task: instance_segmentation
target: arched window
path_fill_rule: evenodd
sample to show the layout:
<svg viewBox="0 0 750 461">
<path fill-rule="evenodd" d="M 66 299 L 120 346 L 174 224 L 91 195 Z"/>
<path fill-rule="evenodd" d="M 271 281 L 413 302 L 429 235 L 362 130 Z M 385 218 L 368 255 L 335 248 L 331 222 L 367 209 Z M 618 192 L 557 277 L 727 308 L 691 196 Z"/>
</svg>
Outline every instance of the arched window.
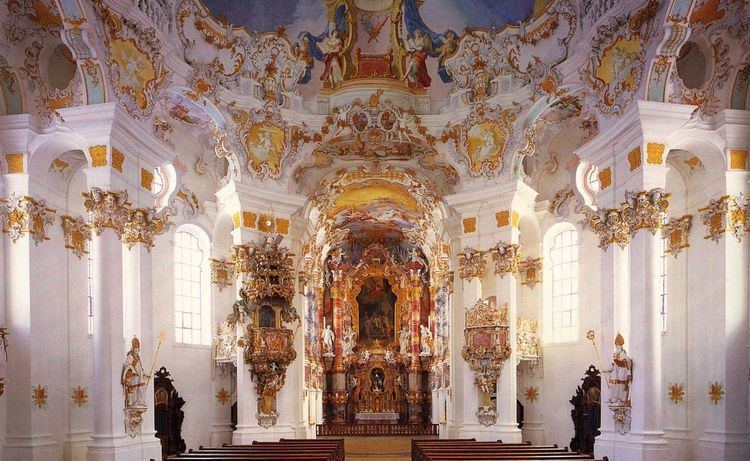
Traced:
<svg viewBox="0 0 750 461">
<path fill-rule="evenodd" d="M 549 343 L 578 341 L 579 332 L 578 297 L 578 233 L 573 225 L 568 223 L 561 223 L 551 228 L 544 237 L 545 252 L 544 313 L 543 317 L 545 342 Z"/>
<path fill-rule="evenodd" d="M 183 225 L 176 231 L 174 239 L 174 287 L 175 339 L 176 343 L 206 345 L 210 345 L 210 303 L 208 254 L 209 250 L 208 238 L 202 230 L 192 225 Z"/>
</svg>

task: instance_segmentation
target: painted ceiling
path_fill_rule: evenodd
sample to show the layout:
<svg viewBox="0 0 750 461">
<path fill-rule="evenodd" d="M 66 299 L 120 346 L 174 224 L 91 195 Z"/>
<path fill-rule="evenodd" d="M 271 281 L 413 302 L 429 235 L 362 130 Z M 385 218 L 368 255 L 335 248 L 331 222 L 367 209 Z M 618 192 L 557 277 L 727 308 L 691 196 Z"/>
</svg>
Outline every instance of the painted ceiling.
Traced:
<svg viewBox="0 0 750 461">
<path fill-rule="evenodd" d="M 326 27 L 326 8 L 323 0 L 202 0 L 212 14 L 236 27 L 244 27 L 251 31 L 272 32 L 283 26 L 293 36 L 302 31 L 318 31 Z M 514 24 L 527 20 L 549 2 L 534 0 L 428 0 L 422 2 L 421 13 L 424 21 L 436 31 L 453 30 L 460 33 L 467 28 L 501 28 L 507 24 Z M 390 7 L 391 0 L 360 0 L 353 2 L 359 6 L 373 5 L 372 9 L 383 11 Z"/>
</svg>

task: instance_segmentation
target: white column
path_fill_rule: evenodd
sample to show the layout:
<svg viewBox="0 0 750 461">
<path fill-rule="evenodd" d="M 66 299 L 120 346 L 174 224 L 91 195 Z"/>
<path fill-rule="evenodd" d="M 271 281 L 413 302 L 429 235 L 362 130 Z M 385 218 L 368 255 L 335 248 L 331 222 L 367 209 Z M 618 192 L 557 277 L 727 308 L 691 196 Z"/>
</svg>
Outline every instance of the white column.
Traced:
<svg viewBox="0 0 750 461">
<path fill-rule="evenodd" d="M 232 442 L 231 411 L 234 396 L 232 392 L 233 386 L 231 382 L 231 364 L 223 364 L 224 369 L 220 370 L 212 363 L 212 385 L 211 389 L 212 393 L 210 397 L 212 402 L 212 422 L 209 434 L 209 445 L 215 447 Z M 220 308 L 220 306 L 231 306 L 234 301 L 235 286 L 226 287 L 223 291 L 219 291 L 218 287 L 212 284 L 212 303 L 213 308 L 212 317 L 213 321 L 211 325 L 212 332 L 216 333 L 216 325 L 225 320 L 226 314 L 232 309 Z M 230 395 L 229 400 L 223 403 L 215 396 L 223 389 Z M 212 362 L 214 350 L 212 347 Z M 214 258 L 220 256 L 215 254 Z"/>
<path fill-rule="evenodd" d="M 151 374 L 144 396 L 144 401 L 148 407 L 141 425 L 141 429 L 136 441 L 139 446 L 139 455 L 145 459 L 158 459 L 161 455 L 161 441 L 155 437 L 155 416 L 153 375 L 159 368 L 159 360 L 153 362 L 155 350 L 158 340 L 158 330 L 153 321 L 153 276 L 151 255 L 145 244 L 137 243 L 129 250 L 125 249 L 125 278 L 128 282 L 125 287 L 125 319 L 131 319 L 132 325 L 125 325 L 125 338 L 136 336 L 140 339 L 140 352 L 143 363 L 144 371 Z"/>
<path fill-rule="evenodd" d="M 616 258 L 623 253 L 616 245 L 611 245 L 601 253 L 601 328 L 595 332 L 598 351 L 598 355 L 604 363 L 595 364 L 601 370 L 602 366 L 607 367 L 609 358 L 612 354 L 615 335 L 615 299 L 616 295 L 615 282 L 617 272 L 616 267 Z M 615 429 L 611 411 L 607 408 L 606 403 L 611 397 L 607 374 L 601 373 L 601 417 L 600 434 L 596 439 L 594 446 L 596 458 L 608 457 L 613 460 L 618 434 Z"/>
<path fill-rule="evenodd" d="M 7 403 L 6 431 L 3 459 L 20 461 L 58 459 L 62 456 L 60 445 L 51 433 L 50 394 L 54 388 L 56 398 L 61 398 L 58 379 L 53 383 L 49 367 L 52 363 L 49 351 L 57 347 L 64 347 L 64 335 L 59 343 L 49 343 L 50 339 L 57 336 L 50 328 L 49 319 L 45 317 L 45 302 L 51 301 L 44 296 L 53 295 L 44 287 L 56 286 L 56 281 L 52 279 L 54 269 L 44 262 L 49 260 L 45 254 L 49 242 L 36 246 L 28 234 L 24 235 L 12 242 L 8 235 L 3 234 L 4 251 L 5 297 L 5 325 L 10 333 L 7 365 L 5 369 L 6 382 L 4 398 Z M 18 197 L 28 195 L 28 174 L 9 174 L 4 176 L 5 191 L 4 198 L 9 197 L 14 191 Z M 38 385 L 45 386 L 49 401 L 41 408 L 37 408 L 32 402 L 32 389 Z"/>
<path fill-rule="evenodd" d="M 455 371 L 455 382 L 451 383 L 454 390 L 453 396 L 458 427 L 457 437 L 464 438 L 475 437 L 478 430 L 483 427 L 478 423 L 477 412 L 479 404 L 478 390 L 474 382 L 474 372 L 470 369 L 468 364 L 461 356 L 461 351 L 465 343 L 464 332 L 466 311 L 474 306 L 478 300 L 482 298 L 482 289 L 481 280 L 477 277 L 464 280 L 457 275 L 456 285 L 460 287 L 460 302 L 461 308 L 452 309 L 454 322 L 453 332 L 453 352 Z"/>
<path fill-rule="evenodd" d="M 633 380 L 630 391 L 630 398 L 632 403 L 631 416 L 631 426 L 627 443 L 621 447 L 621 452 L 626 459 L 655 461 L 666 459 L 668 452 L 662 424 L 662 406 L 665 396 L 662 384 L 661 357 L 661 336 L 658 280 L 662 243 L 658 234 L 654 236 L 646 229 L 636 232 L 629 246 L 630 318 L 631 325 L 629 337 L 625 336 L 625 348 L 629 353 L 633 361 Z"/>
<path fill-rule="evenodd" d="M 497 307 L 507 304 L 509 323 L 508 339 L 511 347 L 511 355 L 503 364 L 500 377 L 497 383 L 497 408 L 498 416 L 497 421 L 493 428 L 493 439 L 499 439 L 506 443 L 518 443 L 522 441 L 522 434 L 517 422 L 517 352 L 516 329 L 517 305 L 516 293 L 517 283 L 515 274 L 511 273 L 495 274 L 496 297 Z"/>
<path fill-rule="evenodd" d="M 123 248 L 120 239 L 113 229 L 104 228 L 99 236 L 93 232 L 91 244 L 92 249 L 93 291 L 93 314 L 94 376 L 92 390 L 92 404 L 94 408 L 94 428 L 87 452 L 87 461 L 99 461 L 123 459 L 129 452 L 131 441 L 125 434 L 124 421 L 124 393 L 121 382 L 122 366 L 126 356 L 124 332 L 123 269 Z"/>
</svg>

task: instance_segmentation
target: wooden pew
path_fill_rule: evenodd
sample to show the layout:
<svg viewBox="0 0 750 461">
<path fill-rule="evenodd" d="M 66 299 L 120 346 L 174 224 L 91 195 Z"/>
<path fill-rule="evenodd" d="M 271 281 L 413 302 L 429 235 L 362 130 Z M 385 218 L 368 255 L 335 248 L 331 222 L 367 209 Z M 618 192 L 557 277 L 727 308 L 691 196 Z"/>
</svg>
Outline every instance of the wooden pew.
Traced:
<svg viewBox="0 0 750 461">
<path fill-rule="evenodd" d="M 555 445 L 537 446 L 526 443 L 483 442 L 474 440 L 458 440 L 445 439 L 441 440 L 413 440 L 412 445 L 412 461 L 455 461 L 506 460 L 510 461 L 553 460 L 592 460 L 593 456 L 568 451 L 568 448 L 560 448 Z"/>
<path fill-rule="evenodd" d="M 226 445 L 219 447 L 201 447 L 197 450 L 190 450 L 186 453 L 168 458 L 170 460 L 210 461 L 253 461 L 257 460 L 278 461 L 345 461 L 343 439 L 315 440 L 296 440 L 282 439 L 278 442 L 254 442 L 250 445 Z"/>
</svg>

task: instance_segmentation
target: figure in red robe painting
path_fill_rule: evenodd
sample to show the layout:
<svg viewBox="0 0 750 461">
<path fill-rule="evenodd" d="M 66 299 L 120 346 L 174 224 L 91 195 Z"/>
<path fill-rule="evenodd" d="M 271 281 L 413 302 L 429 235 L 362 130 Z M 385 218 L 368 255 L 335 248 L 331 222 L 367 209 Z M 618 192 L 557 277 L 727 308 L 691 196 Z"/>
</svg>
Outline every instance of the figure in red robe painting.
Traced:
<svg viewBox="0 0 750 461">
<path fill-rule="evenodd" d="M 423 87 L 428 88 L 431 83 L 431 79 L 427 71 L 426 60 L 428 56 L 430 45 L 430 40 L 428 36 L 423 34 L 418 28 L 411 38 L 407 38 L 405 42 L 405 48 L 407 52 L 405 75 L 402 80 L 406 81 L 411 85 L 415 85 L 418 83 Z"/>
<path fill-rule="evenodd" d="M 330 87 L 333 88 L 343 81 L 342 65 L 341 61 L 343 50 L 343 43 L 339 35 L 338 29 L 333 28 L 327 37 L 322 40 L 318 46 L 323 55 L 324 66 L 325 65 L 321 80 L 329 83 Z"/>
</svg>

